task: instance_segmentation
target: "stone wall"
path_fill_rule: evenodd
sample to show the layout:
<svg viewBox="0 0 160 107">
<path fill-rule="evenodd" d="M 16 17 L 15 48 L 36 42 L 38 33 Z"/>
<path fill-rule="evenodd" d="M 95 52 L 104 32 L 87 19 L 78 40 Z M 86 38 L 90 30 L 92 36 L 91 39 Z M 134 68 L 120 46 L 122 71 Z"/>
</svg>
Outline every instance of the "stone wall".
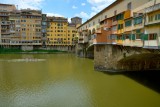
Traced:
<svg viewBox="0 0 160 107">
<path fill-rule="evenodd" d="M 123 71 L 142 70 L 143 66 L 143 64 L 140 65 L 142 66 L 138 68 L 133 64 L 132 66 L 132 61 L 134 59 L 136 59 L 133 61 L 137 63 L 135 64 L 138 65 L 141 63 L 137 60 L 137 58 L 131 55 L 140 55 L 137 57 L 141 57 L 141 55 L 147 53 L 151 56 L 151 54 L 156 52 L 157 53 L 159 54 L 160 52 L 155 50 L 149 50 L 141 48 L 135 47 L 127 47 L 116 45 L 95 45 L 94 50 L 94 66 L 95 70 L 106 71 Z M 133 58 L 132 60 L 127 60 L 129 61 L 124 63 L 126 64 L 120 64 L 120 61 L 126 58 L 130 57 L 132 56 Z M 147 63 L 145 59 L 146 59 L 149 57 L 147 56 L 140 60 L 145 60 L 145 63 L 149 65 L 154 60 L 147 60 Z M 148 69 L 150 69 L 150 67 L 145 67 Z M 156 66 L 159 67 L 159 65 Z M 130 63 L 131 63 L 131 64 L 127 64 Z"/>
</svg>

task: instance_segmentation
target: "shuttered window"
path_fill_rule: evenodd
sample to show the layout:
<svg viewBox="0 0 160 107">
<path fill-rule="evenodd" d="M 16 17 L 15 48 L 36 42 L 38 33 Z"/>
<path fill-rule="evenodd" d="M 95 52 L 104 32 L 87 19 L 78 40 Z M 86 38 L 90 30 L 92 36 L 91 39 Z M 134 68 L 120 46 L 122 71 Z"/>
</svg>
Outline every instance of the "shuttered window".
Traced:
<svg viewBox="0 0 160 107">
<path fill-rule="evenodd" d="M 160 14 L 158 14 L 158 20 L 160 20 Z"/>
<path fill-rule="evenodd" d="M 143 17 L 141 15 L 140 17 L 134 18 L 134 25 L 141 24 L 143 20 Z"/>
<path fill-rule="evenodd" d="M 123 29 L 123 24 L 118 24 L 118 30 L 121 29 Z"/>
<path fill-rule="evenodd" d="M 135 34 L 132 34 L 131 37 L 132 40 L 135 40 L 136 39 Z"/>
<path fill-rule="evenodd" d="M 119 20 L 123 20 L 124 16 L 124 14 L 120 14 L 116 16 L 116 19 Z"/>
<path fill-rule="evenodd" d="M 125 27 L 127 27 L 131 26 L 132 22 L 132 20 L 129 20 L 125 22 Z"/>
<path fill-rule="evenodd" d="M 157 33 L 152 33 L 154 34 L 149 34 L 149 40 L 156 40 L 157 38 Z"/>
</svg>

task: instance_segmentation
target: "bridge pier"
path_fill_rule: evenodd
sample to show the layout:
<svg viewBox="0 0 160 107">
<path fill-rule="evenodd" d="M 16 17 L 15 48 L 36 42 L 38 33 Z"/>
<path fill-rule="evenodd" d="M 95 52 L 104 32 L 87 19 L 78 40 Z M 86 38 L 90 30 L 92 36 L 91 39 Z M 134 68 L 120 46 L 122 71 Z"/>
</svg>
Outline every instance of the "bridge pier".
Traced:
<svg viewBox="0 0 160 107">
<path fill-rule="evenodd" d="M 126 47 L 118 45 L 114 45 L 109 44 L 105 45 L 95 45 L 94 48 L 94 66 L 95 70 L 106 71 L 112 71 L 116 72 L 121 71 L 137 71 L 148 70 L 159 69 L 160 65 L 160 60 L 159 62 L 160 55 L 158 49 L 157 51 L 148 49 L 146 49 L 138 47 Z"/>
</svg>

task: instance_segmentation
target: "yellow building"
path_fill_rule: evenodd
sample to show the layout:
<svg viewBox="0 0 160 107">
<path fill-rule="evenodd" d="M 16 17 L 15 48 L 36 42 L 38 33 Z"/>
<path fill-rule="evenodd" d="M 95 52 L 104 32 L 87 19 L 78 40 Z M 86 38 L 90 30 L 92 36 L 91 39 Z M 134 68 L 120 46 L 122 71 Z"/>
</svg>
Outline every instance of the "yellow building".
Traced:
<svg viewBox="0 0 160 107">
<path fill-rule="evenodd" d="M 73 37 L 75 36 L 77 32 L 76 31 L 76 25 L 74 24 L 68 24 L 68 19 L 63 17 L 49 17 L 47 18 L 48 22 L 48 26 L 49 26 L 47 29 L 47 47 L 52 49 L 65 50 L 65 51 L 67 50 L 71 50 L 74 45 L 73 41 Z"/>
<path fill-rule="evenodd" d="M 41 27 L 42 15 L 40 10 L 32 10 L 28 9 L 24 9 L 22 10 L 21 11 L 21 42 L 23 46 L 23 50 L 26 50 L 25 47 L 26 46 L 29 48 L 30 45 L 32 49 L 34 47 L 32 46 L 37 47 L 38 47 L 42 45 L 41 40 Z"/>
<path fill-rule="evenodd" d="M 60 17 L 49 17 L 47 18 L 49 26 L 47 30 L 47 45 L 50 46 L 66 46 L 68 41 L 67 40 L 67 30 L 68 22 L 66 18 Z"/>
</svg>

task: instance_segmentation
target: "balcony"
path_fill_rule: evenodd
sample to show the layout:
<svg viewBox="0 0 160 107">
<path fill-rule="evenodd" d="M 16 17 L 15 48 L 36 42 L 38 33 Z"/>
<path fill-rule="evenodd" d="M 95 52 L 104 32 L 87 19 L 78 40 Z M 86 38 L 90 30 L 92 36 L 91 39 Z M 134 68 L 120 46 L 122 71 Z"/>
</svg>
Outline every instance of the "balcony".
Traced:
<svg viewBox="0 0 160 107">
<path fill-rule="evenodd" d="M 117 34 L 121 34 L 124 33 L 124 29 L 119 29 L 118 31 L 117 29 Z"/>
<path fill-rule="evenodd" d="M 124 28 L 124 32 L 128 32 L 132 31 L 132 26 L 129 26 Z"/>
<path fill-rule="evenodd" d="M 132 40 L 131 45 L 131 46 L 136 47 L 143 47 L 143 41 L 139 39 L 135 39 L 137 40 Z"/>
<path fill-rule="evenodd" d="M 131 17 L 131 10 L 128 10 L 124 12 L 124 19 L 127 19 Z"/>
<path fill-rule="evenodd" d="M 123 41 L 121 40 L 117 40 L 116 43 L 118 45 L 123 45 Z"/>
<path fill-rule="evenodd" d="M 157 40 L 147 40 L 145 41 L 144 42 L 144 48 L 154 49 L 158 49 L 159 45 L 158 47 L 158 43 Z"/>
<path fill-rule="evenodd" d="M 143 15 L 138 16 L 134 17 L 134 25 L 133 29 L 139 29 L 144 28 L 144 24 Z"/>
<path fill-rule="evenodd" d="M 123 46 L 131 46 L 131 40 L 129 39 L 125 39 L 123 42 Z"/>
<path fill-rule="evenodd" d="M 2 35 L 9 35 L 10 33 L 10 31 L 5 31 L 7 32 L 1 32 Z"/>
</svg>

